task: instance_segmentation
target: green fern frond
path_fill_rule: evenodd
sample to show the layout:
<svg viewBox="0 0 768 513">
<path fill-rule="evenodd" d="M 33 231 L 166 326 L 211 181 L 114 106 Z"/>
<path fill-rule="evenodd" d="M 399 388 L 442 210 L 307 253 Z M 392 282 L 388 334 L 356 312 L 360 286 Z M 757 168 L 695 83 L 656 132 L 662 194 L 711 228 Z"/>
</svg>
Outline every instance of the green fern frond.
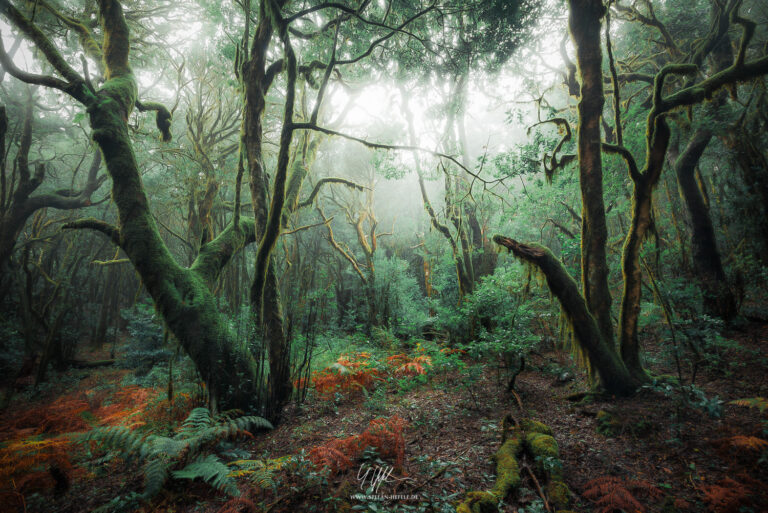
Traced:
<svg viewBox="0 0 768 513">
<path fill-rule="evenodd" d="M 213 426 L 215 422 L 210 412 L 207 408 L 202 407 L 200 408 L 196 408 L 191 411 L 188 417 L 184 420 L 180 429 L 179 430 L 179 434 L 183 436 L 194 436 L 194 433 L 198 432 L 203 429 Z"/>
<path fill-rule="evenodd" d="M 144 436 L 123 426 L 115 426 L 113 427 L 107 427 L 95 428 L 81 438 L 81 442 L 93 441 L 99 444 L 101 448 L 108 450 L 115 451 L 123 457 L 130 459 L 136 457 L 143 461 L 148 454 L 140 450 L 146 445 Z"/>
<path fill-rule="evenodd" d="M 137 459 L 144 462 L 144 498 L 151 498 L 163 488 L 169 477 L 177 479 L 202 479 L 217 489 L 234 496 L 239 495 L 234 478 L 243 475 L 255 474 L 254 481 L 261 487 L 273 486 L 272 474 L 274 465 L 261 464 L 260 468 L 252 470 L 247 467 L 234 472 L 211 452 L 220 441 L 250 434 L 249 429 L 273 429 L 267 420 L 257 416 L 234 417 L 237 412 L 229 412 L 214 418 L 207 408 L 197 408 L 192 411 L 174 436 L 142 435 L 123 426 L 96 428 L 81 438 L 81 442 L 94 441 L 107 450 L 116 452 L 125 459 Z M 180 470 L 172 470 L 183 465 Z"/>
<path fill-rule="evenodd" d="M 253 473 L 251 477 L 251 481 L 258 487 L 262 489 L 274 489 L 276 485 L 273 472 L 268 470 L 261 470 Z"/>
<path fill-rule="evenodd" d="M 158 494 L 163 487 L 168 477 L 168 470 L 169 464 L 161 458 L 149 459 L 144 468 L 144 496 L 147 498 L 151 498 Z"/>
<path fill-rule="evenodd" d="M 217 456 L 210 454 L 198 458 L 180 470 L 172 472 L 173 477 L 179 479 L 188 479 L 193 480 L 199 478 L 210 484 L 217 489 L 234 496 L 239 495 L 239 491 L 236 486 L 234 481 L 230 476 L 229 467 L 223 463 Z"/>
<path fill-rule="evenodd" d="M 143 448 L 151 454 L 154 455 L 161 455 L 170 459 L 178 459 L 188 450 L 189 440 L 175 438 L 171 438 L 159 436 L 150 436 Z"/>
<path fill-rule="evenodd" d="M 273 425 L 267 420 L 261 417 L 255 416 L 245 416 L 234 419 L 234 421 L 239 429 L 243 430 L 252 431 L 256 429 L 263 429 L 270 430 L 274 429 Z"/>
</svg>

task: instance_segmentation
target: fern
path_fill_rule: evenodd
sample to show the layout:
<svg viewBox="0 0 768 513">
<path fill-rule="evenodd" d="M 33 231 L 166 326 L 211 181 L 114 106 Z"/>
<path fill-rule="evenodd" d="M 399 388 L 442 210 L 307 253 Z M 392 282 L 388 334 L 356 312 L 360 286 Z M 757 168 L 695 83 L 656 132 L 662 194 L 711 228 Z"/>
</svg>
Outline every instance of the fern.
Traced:
<svg viewBox="0 0 768 513">
<path fill-rule="evenodd" d="M 731 448 L 736 449 L 740 452 L 760 453 L 762 451 L 768 449 L 768 441 L 754 436 L 735 435 L 724 439 L 714 441 L 713 444 L 722 448 Z"/>
<path fill-rule="evenodd" d="M 741 506 L 747 505 L 749 496 L 752 490 L 750 486 L 746 484 L 727 477 L 715 485 L 702 486 L 701 489 L 704 495 L 704 500 L 707 504 L 710 510 L 715 513 L 734 513 L 740 510 Z"/>
<path fill-rule="evenodd" d="M 147 460 L 147 461 L 144 467 L 144 495 L 147 499 L 153 497 L 161 491 L 167 480 L 169 463 L 160 458 L 155 458 Z"/>
<path fill-rule="evenodd" d="M 265 419 L 255 416 L 233 417 L 231 413 L 213 417 L 207 408 L 194 408 L 183 422 L 176 435 L 169 437 L 150 434 L 144 435 L 123 426 L 97 428 L 81 437 L 81 442 L 95 442 L 104 449 L 115 452 L 121 457 L 129 461 L 137 461 L 144 464 L 144 498 L 148 499 L 160 492 L 170 477 L 177 479 L 201 479 L 220 491 L 236 497 L 239 493 L 229 467 L 212 453 L 220 441 L 245 436 L 252 436 L 249 430 L 260 429 L 272 429 L 272 425 Z"/>
<path fill-rule="evenodd" d="M 258 487 L 262 489 L 275 488 L 274 473 L 282 469 L 291 457 L 282 457 L 277 459 L 267 460 L 237 460 L 228 464 L 237 469 L 230 471 L 229 476 L 234 478 L 246 476 Z"/>
<path fill-rule="evenodd" d="M 768 409 L 768 398 L 760 397 L 756 397 L 752 398 L 744 398 L 735 400 L 730 402 L 730 404 L 740 406 L 753 408 L 757 408 L 761 413 Z"/>
<path fill-rule="evenodd" d="M 603 513 L 611 513 L 615 510 L 644 513 L 646 509 L 635 496 L 641 494 L 651 498 L 658 498 L 662 496 L 661 491 L 650 483 L 640 480 L 626 480 L 612 476 L 603 476 L 588 482 L 582 495 L 593 502 L 597 507 L 596 511 Z"/>
<path fill-rule="evenodd" d="M 230 476 L 230 469 L 216 455 L 209 454 L 204 456 L 200 456 L 195 460 L 180 470 L 173 471 L 172 476 L 177 479 L 185 479 L 194 480 L 199 478 L 208 483 L 218 490 L 222 491 L 230 495 L 235 496 L 240 495 L 235 482 Z"/>
<path fill-rule="evenodd" d="M 316 466 L 328 468 L 332 474 L 347 470 L 352 467 L 354 461 L 360 458 L 367 447 L 374 447 L 382 457 L 391 457 L 395 459 L 396 465 L 401 466 L 404 460 L 405 446 L 403 431 L 407 424 L 403 419 L 395 415 L 390 418 L 378 418 L 371 421 L 368 428 L 363 433 L 344 438 L 331 440 L 310 450 L 307 456 Z"/>
</svg>

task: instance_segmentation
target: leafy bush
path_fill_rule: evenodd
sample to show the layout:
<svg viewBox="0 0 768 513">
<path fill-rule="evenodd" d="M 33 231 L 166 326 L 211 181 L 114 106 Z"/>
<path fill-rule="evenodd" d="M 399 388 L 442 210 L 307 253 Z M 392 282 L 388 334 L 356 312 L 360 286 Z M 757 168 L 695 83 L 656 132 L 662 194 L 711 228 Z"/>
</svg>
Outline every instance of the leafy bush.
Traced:
<svg viewBox="0 0 768 513">
<path fill-rule="evenodd" d="M 375 295 L 377 299 L 377 311 L 381 313 L 385 325 L 389 327 L 393 334 L 399 337 L 418 335 L 422 329 L 430 320 L 426 301 L 422 297 L 417 280 L 412 274 L 406 261 L 396 257 L 389 257 L 381 256 L 377 253 L 374 263 L 376 270 Z"/>
</svg>

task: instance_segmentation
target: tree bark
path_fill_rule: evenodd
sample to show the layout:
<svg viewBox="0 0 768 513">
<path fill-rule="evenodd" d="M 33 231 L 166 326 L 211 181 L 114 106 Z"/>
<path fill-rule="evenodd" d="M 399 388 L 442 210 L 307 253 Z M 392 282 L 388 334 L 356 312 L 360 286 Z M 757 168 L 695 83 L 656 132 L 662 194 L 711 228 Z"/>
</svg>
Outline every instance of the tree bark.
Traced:
<svg viewBox="0 0 768 513">
<path fill-rule="evenodd" d="M 694 133 L 685 149 L 675 163 L 675 170 L 681 192 L 689 213 L 692 229 L 691 239 L 692 257 L 694 269 L 704 289 L 704 307 L 707 314 L 729 321 L 736 315 L 736 300 L 728 285 L 718 248 L 714 230 L 707 206 L 695 176 L 696 167 L 704 151 L 713 137 L 712 130 L 701 128 Z"/>
<path fill-rule="evenodd" d="M 630 374 L 615 350 L 612 343 L 607 343 L 603 338 L 599 327 L 576 283 L 559 260 L 545 247 L 534 244 L 523 244 L 507 237 L 495 235 L 493 241 L 505 247 L 518 258 L 538 268 L 544 275 L 550 290 L 558 299 L 573 328 L 573 332 L 578 344 L 585 352 L 591 369 L 597 373 L 601 385 L 609 393 L 619 395 L 631 395 L 637 387 L 637 383 Z"/>
<path fill-rule="evenodd" d="M 132 146 L 127 124 L 128 117 L 136 102 L 137 86 L 129 62 L 129 32 L 120 3 L 115 0 L 98 0 L 104 37 L 103 49 L 106 80 L 100 89 L 96 90 L 63 59 L 49 39 L 37 27 L 10 4 L 0 3 L 0 11 L 29 38 L 64 79 L 33 75 L 20 71 L 2 55 L 4 68 L 20 80 L 59 89 L 85 105 L 88 114 L 94 140 L 101 150 L 108 173 L 112 179 L 112 196 L 118 212 L 119 225 L 115 227 L 96 219 L 83 219 L 65 224 L 64 229 L 92 229 L 102 232 L 123 249 L 137 271 L 169 329 L 188 353 L 208 386 L 213 408 L 251 410 L 257 376 L 253 356 L 236 338 L 217 309 L 215 299 L 208 285 L 214 281 L 233 253 L 254 240 L 253 223 L 242 220 L 236 227 L 231 223 L 218 237 L 202 248 L 198 257 L 190 268 L 181 267 L 172 256 L 160 236 L 149 206 Z"/>
<path fill-rule="evenodd" d="M 578 139 L 578 154 L 582 203 L 582 234 L 581 251 L 582 287 L 589 311 L 594 315 L 603 340 L 612 344 L 614 337 L 611 310 L 612 300 L 608 284 L 608 268 L 606 254 L 607 231 L 603 189 L 600 121 L 604 103 L 601 40 L 601 20 L 606 11 L 601 0 L 569 0 L 569 29 L 575 46 L 580 86 Z"/>
</svg>

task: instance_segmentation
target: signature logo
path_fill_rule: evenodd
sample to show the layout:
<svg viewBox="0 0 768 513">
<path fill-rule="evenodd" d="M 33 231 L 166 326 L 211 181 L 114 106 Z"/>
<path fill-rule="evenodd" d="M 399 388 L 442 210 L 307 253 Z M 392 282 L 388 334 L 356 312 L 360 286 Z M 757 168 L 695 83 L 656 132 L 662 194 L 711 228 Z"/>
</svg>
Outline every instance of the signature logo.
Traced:
<svg viewBox="0 0 768 513">
<path fill-rule="evenodd" d="M 380 487 L 383 483 L 393 482 L 401 479 L 392 478 L 392 474 L 395 468 L 390 466 L 370 465 L 362 464 L 358 471 L 357 477 L 359 484 L 359 488 L 370 493 L 377 494 Z"/>
</svg>

